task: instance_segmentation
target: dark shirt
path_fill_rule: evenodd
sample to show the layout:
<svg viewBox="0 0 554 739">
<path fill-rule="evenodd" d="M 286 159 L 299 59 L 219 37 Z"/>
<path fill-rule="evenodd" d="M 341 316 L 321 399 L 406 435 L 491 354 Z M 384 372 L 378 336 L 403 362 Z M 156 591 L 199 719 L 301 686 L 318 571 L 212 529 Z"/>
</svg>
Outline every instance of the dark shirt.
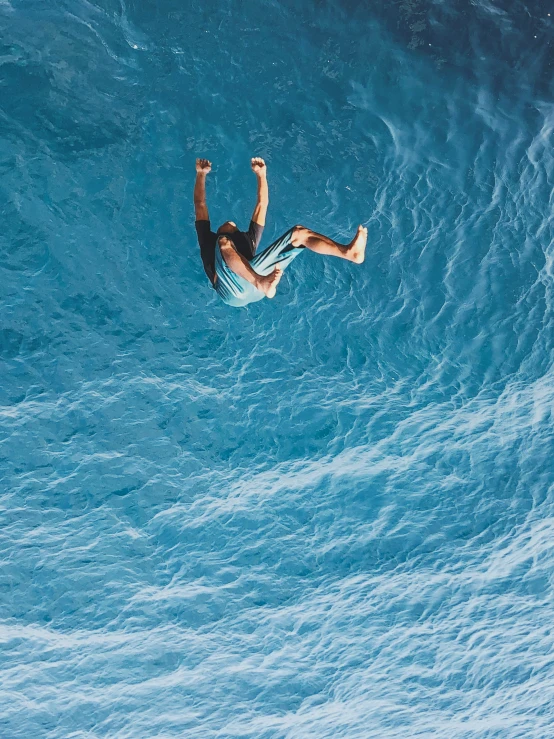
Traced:
<svg viewBox="0 0 554 739">
<path fill-rule="evenodd" d="M 211 231 L 210 220 L 197 220 L 195 223 L 203 266 L 208 277 L 213 285 L 215 278 L 215 254 L 216 242 L 218 237 L 216 233 Z M 247 232 L 237 231 L 229 234 L 225 234 L 233 243 L 236 250 L 249 261 L 254 257 L 263 232 L 263 227 L 251 221 Z"/>
</svg>

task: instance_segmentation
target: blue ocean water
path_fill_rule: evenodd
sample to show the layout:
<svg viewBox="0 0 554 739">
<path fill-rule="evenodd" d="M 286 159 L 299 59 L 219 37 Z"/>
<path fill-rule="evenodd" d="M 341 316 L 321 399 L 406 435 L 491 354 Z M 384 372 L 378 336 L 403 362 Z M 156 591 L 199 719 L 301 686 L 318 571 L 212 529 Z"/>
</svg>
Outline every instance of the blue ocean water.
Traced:
<svg viewBox="0 0 554 739">
<path fill-rule="evenodd" d="M 394 737 L 538 739 L 554 737 L 554 453 L 553 20 L 549 4 L 494 0 L 396 1 L 382 7 L 359 1 L 199 0 L 0 0 L 0 460 L 0 736 L 4 739 Z M 252 155 L 266 157 L 271 201 L 264 245 L 298 222 L 343 241 L 363 222 L 370 233 L 364 266 L 304 254 L 286 272 L 276 297 L 237 311 L 220 302 L 203 273 L 193 226 L 192 190 L 196 155 L 213 160 L 207 197 L 214 226 L 229 218 L 246 228 L 255 200 L 255 180 L 247 165 Z"/>
</svg>

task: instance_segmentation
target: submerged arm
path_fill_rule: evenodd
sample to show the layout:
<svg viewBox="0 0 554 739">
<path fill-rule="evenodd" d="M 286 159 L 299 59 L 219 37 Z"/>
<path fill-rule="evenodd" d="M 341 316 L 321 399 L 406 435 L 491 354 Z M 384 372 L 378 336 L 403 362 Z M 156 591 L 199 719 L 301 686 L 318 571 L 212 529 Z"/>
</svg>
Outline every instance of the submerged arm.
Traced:
<svg viewBox="0 0 554 739">
<path fill-rule="evenodd" d="M 257 203 L 252 218 L 253 222 L 263 227 L 265 223 L 269 201 L 269 197 L 267 179 L 267 172 L 264 160 L 260 158 L 253 158 L 251 163 L 252 169 L 256 175 L 257 179 Z"/>
</svg>

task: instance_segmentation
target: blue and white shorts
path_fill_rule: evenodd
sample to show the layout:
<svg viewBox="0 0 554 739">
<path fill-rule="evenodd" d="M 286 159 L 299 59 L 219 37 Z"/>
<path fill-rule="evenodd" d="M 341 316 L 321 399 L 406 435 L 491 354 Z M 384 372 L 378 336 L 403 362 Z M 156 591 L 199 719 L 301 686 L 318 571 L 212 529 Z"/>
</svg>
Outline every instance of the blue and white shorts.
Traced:
<svg viewBox="0 0 554 739">
<path fill-rule="evenodd" d="M 232 271 L 226 263 L 220 251 L 219 243 L 216 241 L 215 263 L 217 278 L 215 285 L 215 289 L 223 301 L 231 306 L 242 307 L 248 304 L 262 299 L 266 296 L 253 285 Z M 291 243 L 294 227 L 293 227 L 265 249 L 253 257 L 249 263 L 253 270 L 261 275 L 269 275 L 277 265 L 284 270 L 297 255 L 304 251 L 306 247 L 294 247 Z"/>
</svg>

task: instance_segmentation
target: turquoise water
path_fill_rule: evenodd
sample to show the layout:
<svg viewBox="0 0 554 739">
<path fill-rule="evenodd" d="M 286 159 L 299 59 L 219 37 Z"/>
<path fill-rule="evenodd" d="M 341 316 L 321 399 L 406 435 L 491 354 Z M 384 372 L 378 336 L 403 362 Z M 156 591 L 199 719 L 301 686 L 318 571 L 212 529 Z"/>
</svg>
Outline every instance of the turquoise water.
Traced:
<svg viewBox="0 0 554 739">
<path fill-rule="evenodd" d="M 367 3 L 230 0 L 200 3 L 105 0 L 0 0 L 0 307 L 0 640 L 0 737 L 145 739 L 173 737 L 535 739 L 554 737 L 554 507 L 553 232 L 554 132 L 552 19 L 546 4 L 393 2 L 384 9 Z M 207 196 L 214 225 L 230 218 L 246 228 L 256 196 L 248 159 L 255 154 L 268 161 L 271 202 L 264 245 L 298 222 L 344 241 L 360 222 L 368 226 L 370 244 L 363 267 L 304 253 L 287 270 L 276 297 L 237 311 L 220 302 L 203 274 L 193 227 L 192 190 L 196 155 L 213 160 Z"/>
</svg>

